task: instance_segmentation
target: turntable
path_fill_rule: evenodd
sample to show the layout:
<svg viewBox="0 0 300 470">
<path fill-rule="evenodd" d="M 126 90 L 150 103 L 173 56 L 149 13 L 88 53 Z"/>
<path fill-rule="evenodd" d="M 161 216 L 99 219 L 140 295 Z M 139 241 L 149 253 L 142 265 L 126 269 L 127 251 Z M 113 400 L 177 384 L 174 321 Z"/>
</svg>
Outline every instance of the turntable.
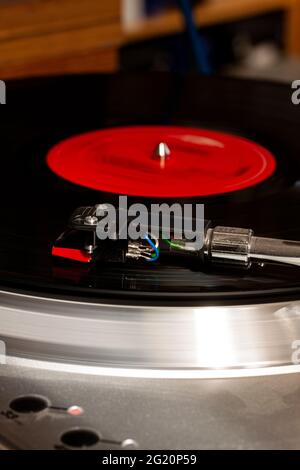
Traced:
<svg viewBox="0 0 300 470">
<path fill-rule="evenodd" d="M 300 174 L 299 107 L 292 104 L 290 86 L 257 81 L 157 74 L 151 75 L 86 75 L 13 81 L 7 84 L 7 106 L 1 108 L 1 132 L 0 338 L 7 351 L 1 368 L 0 431 L 3 447 L 21 449 L 204 449 L 299 448 L 300 272 L 300 226 L 298 216 L 300 204 Z M 129 204 L 203 205 L 205 218 L 203 246 L 194 251 L 186 240 L 149 236 L 138 242 L 134 240 L 101 242 L 96 237 L 97 209 L 108 204 L 117 205 L 120 196 L 126 196 Z"/>
</svg>

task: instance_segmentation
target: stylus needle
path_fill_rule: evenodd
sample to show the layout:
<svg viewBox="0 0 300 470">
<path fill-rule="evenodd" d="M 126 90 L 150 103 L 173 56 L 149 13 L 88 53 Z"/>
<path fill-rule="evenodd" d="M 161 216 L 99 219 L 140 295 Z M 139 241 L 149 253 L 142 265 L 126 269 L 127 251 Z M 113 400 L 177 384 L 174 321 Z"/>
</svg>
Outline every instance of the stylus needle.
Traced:
<svg viewBox="0 0 300 470">
<path fill-rule="evenodd" d="M 207 253 L 212 262 L 231 264 L 243 265 L 247 267 L 254 263 L 260 264 L 265 262 L 282 263 L 292 265 L 300 266 L 300 241 L 294 241 L 271 238 L 266 238 L 254 236 L 253 231 L 249 229 L 244 229 L 229 227 L 217 227 L 208 231 L 207 244 Z"/>
</svg>

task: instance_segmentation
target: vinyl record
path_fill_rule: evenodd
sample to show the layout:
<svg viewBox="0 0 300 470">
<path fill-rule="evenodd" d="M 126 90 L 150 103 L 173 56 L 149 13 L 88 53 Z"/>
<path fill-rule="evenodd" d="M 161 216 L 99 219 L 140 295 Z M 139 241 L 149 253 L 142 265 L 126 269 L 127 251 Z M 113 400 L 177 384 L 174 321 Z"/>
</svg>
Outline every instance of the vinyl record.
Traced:
<svg viewBox="0 0 300 470">
<path fill-rule="evenodd" d="M 300 205 L 300 147 L 298 128 L 300 109 L 292 104 L 289 86 L 249 81 L 191 76 L 185 78 L 161 74 L 142 76 L 111 76 L 105 75 L 58 77 L 9 82 L 7 86 L 8 106 L 1 108 L 1 150 L 0 199 L 2 221 L 0 231 L 0 283 L 3 288 L 48 295 L 75 296 L 102 299 L 138 299 L 155 303 L 175 299 L 205 303 L 266 301 L 270 299 L 299 298 L 300 288 L 299 268 L 281 265 L 266 265 L 245 270 L 198 267 L 173 263 L 125 264 L 120 265 L 100 264 L 89 266 L 72 262 L 59 262 L 51 256 L 52 244 L 64 229 L 71 213 L 80 206 L 117 201 L 119 194 L 127 194 L 130 202 L 196 202 L 205 204 L 205 216 L 216 225 L 252 228 L 257 235 L 287 239 L 300 240 L 300 225 L 298 217 Z M 168 171 L 162 174 L 148 155 L 155 141 L 164 140 L 165 135 L 179 141 L 177 162 L 172 161 Z M 201 162 L 185 158 L 185 152 L 197 150 L 200 133 L 205 148 L 211 140 L 226 150 L 213 156 L 205 149 Z M 241 167 L 241 155 L 247 155 L 247 167 Z M 181 143 L 185 130 L 190 140 Z M 106 158 L 99 162 L 99 147 Z"/>
</svg>

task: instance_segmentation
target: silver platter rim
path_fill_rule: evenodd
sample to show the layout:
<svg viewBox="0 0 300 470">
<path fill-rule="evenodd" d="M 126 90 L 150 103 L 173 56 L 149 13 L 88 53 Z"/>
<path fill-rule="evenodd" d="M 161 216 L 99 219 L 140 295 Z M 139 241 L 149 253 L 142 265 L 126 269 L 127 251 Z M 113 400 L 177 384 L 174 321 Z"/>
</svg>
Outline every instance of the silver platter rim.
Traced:
<svg viewBox="0 0 300 470">
<path fill-rule="evenodd" d="M 275 302 L 244 305 L 208 306 L 151 306 L 103 304 L 41 297 L 4 291 L 0 291 L 0 339 L 6 347 L 5 364 L 10 365 L 83 374 L 132 377 L 181 379 L 240 377 L 259 376 L 300 372 L 300 301 Z"/>
</svg>

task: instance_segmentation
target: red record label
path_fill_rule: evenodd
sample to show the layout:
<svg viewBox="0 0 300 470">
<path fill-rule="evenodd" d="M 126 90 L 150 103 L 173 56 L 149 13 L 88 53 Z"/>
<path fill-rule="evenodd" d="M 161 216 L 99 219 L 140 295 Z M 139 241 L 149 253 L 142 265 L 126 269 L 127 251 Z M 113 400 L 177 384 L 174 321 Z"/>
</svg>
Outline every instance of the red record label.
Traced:
<svg viewBox="0 0 300 470">
<path fill-rule="evenodd" d="M 47 157 L 47 164 L 54 173 L 72 183 L 96 190 L 126 195 L 150 197 L 190 197 L 216 195 L 244 189 L 262 182 L 271 176 L 276 168 L 276 160 L 270 152 L 254 142 L 234 135 L 203 129 L 184 127 L 142 126 L 144 127 L 126 127 L 95 131 L 69 138 L 53 147 Z"/>
</svg>

